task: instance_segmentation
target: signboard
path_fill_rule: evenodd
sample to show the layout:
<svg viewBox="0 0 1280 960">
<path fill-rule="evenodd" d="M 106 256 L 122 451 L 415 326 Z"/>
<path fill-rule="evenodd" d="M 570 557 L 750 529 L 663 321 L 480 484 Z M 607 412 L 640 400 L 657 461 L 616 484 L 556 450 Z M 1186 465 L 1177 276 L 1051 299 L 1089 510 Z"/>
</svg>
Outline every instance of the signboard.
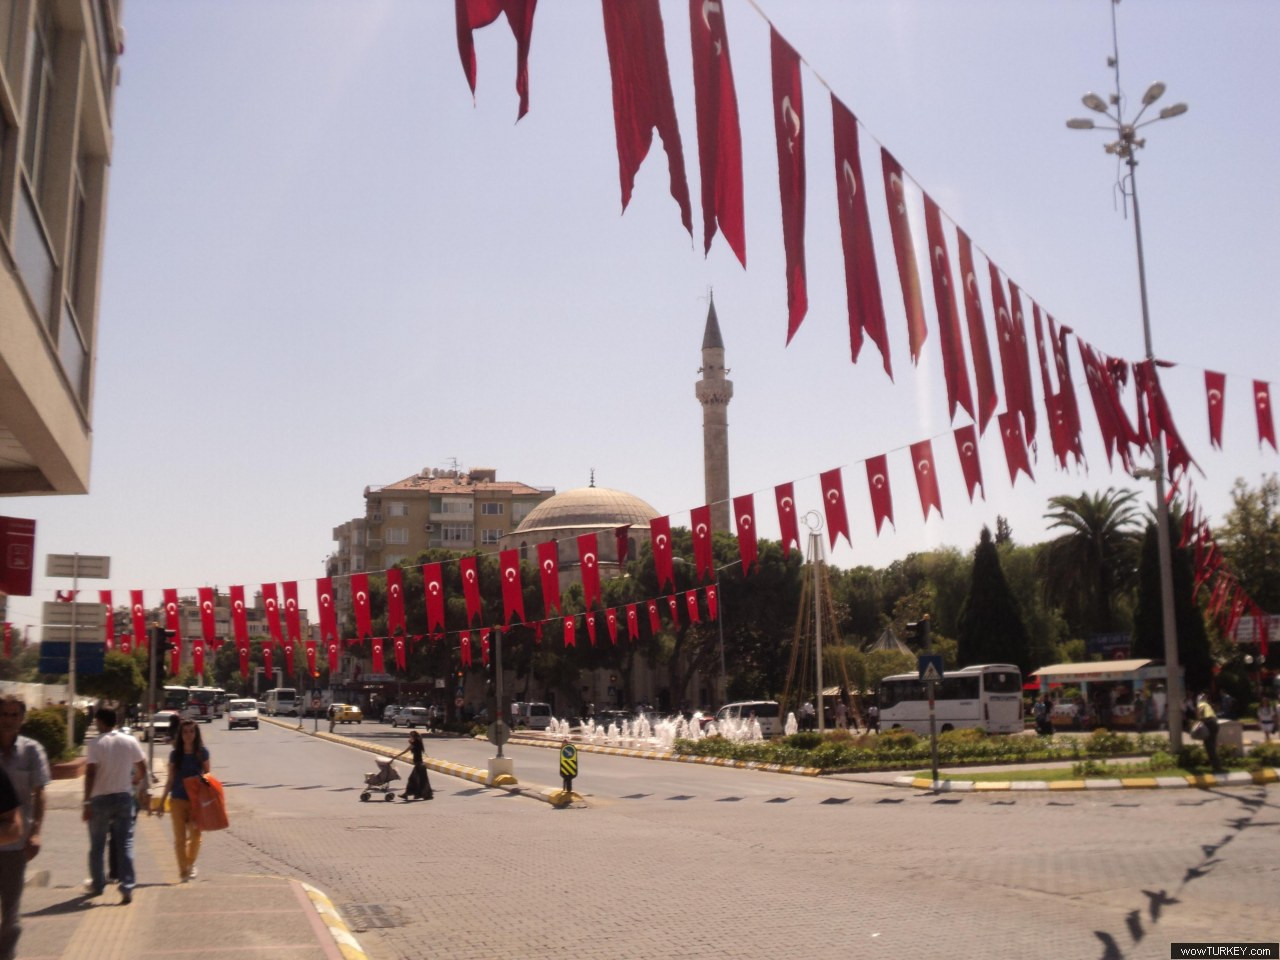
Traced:
<svg viewBox="0 0 1280 960">
<path fill-rule="evenodd" d="M 85 624 L 77 624 L 74 630 L 74 637 L 78 648 L 82 643 L 103 643 L 103 627 Z M 42 629 L 42 640 L 66 644 L 70 643 L 72 639 L 72 628 L 68 625 L 45 625 Z"/>
<path fill-rule="evenodd" d="M 919 655 L 918 660 L 919 680 L 923 682 L 928 681 L 941 681 L 943 677 L 943 659 L 941 655 L 931 654 L 927 655 Z"/>
<path fill-rule="evenodd" d="M 31 596 L 34 559 L 35 520 L 10 517 L 0 517 L 0 593 L 16 596 Z"/>
<path fill-rule="evenodd" d="M 74 622 L 77 627 L 97 627 L 100 633 L 104 624 L 106 611 L 101 603 L 78 602 L 68 603 L 47 601 L 42 604 L 41 619 L 45 626 L 53 625 L 69 627 Z"/>
<path fill-rule="evenodd" d="M 50 554 L 46 556 L 46 576 L 53 577 L 96 579 L 108 579 L 110 575 L 110 556 L 68 555 Z"/>
<path fill-rule="evenodd" d="M 562 777 L 569 778 L 575 778 L 578 774 L 578 749 L 573 743 L 564 743 L 560 750 L 560 772 Z"/>
<path fill-rule="evenodd" d="M 1240 617 L 1234 635 L 1235 641 L 1239 644 L 1256 644 L 1259 640 L 1258 622 L 1259 618 L 1251 615 Z M 1280 615 L 1263 615 L 1267 622 L 1267 631 L 1268 643 L 1280 642 Z"/>
<path fill-rule="evenodd" d="M 1098 655 L 1108 660 L 1128 658 L 1130 652 L 1131 638 L 1128 633 L 1112 633 L 1110 634 L 1095 634 L 1086 638 L 1086 654 L 1091 655 Z"/>
<path fill-rule="evenodd" d="M 510 729 L 506 724 L 501 721 L 495 721 L 488 726 L 488 738 L 491 743 L 501 746 L 509 741 L 510 737 Z"/>
<path fill-rule="evenodd" d="M 38 671 L 43 674 L 68 674 L 70 665 L 70 643 L 45 639 L 40 646 Z M 76 674 L 102 674 L 104 667 L 105 645 L 101 642 L 86 642 L 79 639 L 76 645 Z"/>
</svg>

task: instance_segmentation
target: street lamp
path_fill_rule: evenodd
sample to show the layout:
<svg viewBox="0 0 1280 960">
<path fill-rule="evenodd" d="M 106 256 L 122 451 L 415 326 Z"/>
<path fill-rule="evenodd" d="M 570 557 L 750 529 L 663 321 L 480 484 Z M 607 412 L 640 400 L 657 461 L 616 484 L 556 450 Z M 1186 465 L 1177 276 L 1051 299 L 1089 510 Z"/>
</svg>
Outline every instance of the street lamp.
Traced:
<svg viewBox="0 0 1280 960">
<path fill-rule="evenodd" d="M 1115 125 L 1097 125 L 1090 117 L 1067 120 L 1069 129 L 1103 129 L 1116 134 L 1118 138 L 1104 145 L 1105 153 L 1119 157 L 1128 167 L 1128 188 L 1120 187 L 1132 200 L 1133 208 L 1142 317 L 1147 362 L 1155 360 L 1150 323 L 1143 242 L 1136 179 L 1136 151 L 1145 146 L 1145 139 L 1137 136 L 1139 130 L 1153 123 L 1182 115 L 1188 108 L 1184 102 L 1162 108 L 1155 116 L 1143 121 L 1143 115 L 1165 92 L 1165 83 L 1152 83 L 1142 96 L 1142 107 L 1128 123 L 1122 117 L 1117 48 L 1116 55 L 1108 60 L 1116 73 L 1116 93 L 1109 104 L 1093 93 L 1086 94 L 1081 101 L 1088 108 L 1103 115 Z M 1182 744 L 1182 718 L 1183 694 L 1179 663 L 1172 571 L 1172 551 L 1169 532 L 1169 511 L 1165 489 L 1165 451 L 1160 433 L 1154 433 L 1151 441 L 1153 465 L 1149 471 L 1134 471 L 1135 476 L 1154 478 L 1157 519 L 1157 538 L 1160 566 L 1163 635 L 1167 676 L 1167 699 L 1166 714 L 1171 752 L 1177 754 Z"/>
</svg>

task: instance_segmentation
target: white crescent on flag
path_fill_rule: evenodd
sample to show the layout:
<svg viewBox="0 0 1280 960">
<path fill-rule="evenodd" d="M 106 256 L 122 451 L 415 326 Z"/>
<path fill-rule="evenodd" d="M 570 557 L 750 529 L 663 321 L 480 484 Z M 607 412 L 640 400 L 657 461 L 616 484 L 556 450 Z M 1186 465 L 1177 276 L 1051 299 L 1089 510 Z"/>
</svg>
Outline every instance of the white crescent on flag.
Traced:
<svg viewBox="0 0 1280 960">
<path fill-rule="evenodd" d="M 891 173 L 889 179 L 890 188 L 898 195 L 897 211 L 900 217 L 905 215 L 905 201 L 903 185 L 901 178 L 897 173 Z"/>
<path fill-rule="evenodd" d="M 841 167 L 842 175 L 848 191 L 848 202 L 852 207 L 858 188 L 858 183 L 851 164 L 848 158 L 843 158 Z"/>
<path fill-rule="evenodd" d="M 429 592 L 433 595 L 439 594 L 440 590 L 440 585 L 437 581 L 433 581 L 428 584 L 428 588 Z"/>
<path fill-rule="evenodd" d="M 875 488 L 878 489 L 884 486 L 886 481 L 884 474 L 877 474 L 872 478 L 872 483 Z"/>
<path fill-rule="evenodd" d="M 711 26 L 709 22 L 709 13 L 714 12 L 720 15 L 721 11 L 721 4 L 716 0 L 703 0 L 701 10 L 704 23 L 709 32 L 711 30 Z"/>
<path fill-rule="evenodd" d="M 543 568 L 546 573 L 550 574 L 553 570 L 555 565 L 552 561 L 548 559 L 543 562 Z"/>
<path fill-rule="evenodd" d="M 696 530 L 697 535 L 701 538 L 705 537 L 707 534 L 707 525 L 701 523 L 697 525 Z"/>
<path fill-rule="evenodd" d="M 838 491 L 833 489 L 828 491 L 826 495 L 829 502 L 834 504 L 840 499 Z"/>
<path fill-rule="evenodd" d="M 917 464 L 917 469 L 921 474 L 928 475 L 930 471 L 929 461 L 921 459 Z"/>
<path fill-rule="evenodd" d="M 469 582 L 474 582 L 476 578 L 476 571 L 468 569 L 465 574 L 466 578 Z"/>
<path fill-rule="evenodd" d="M 516 573 L 515 568 L 509 567 L 504 570 L 504 575 L 508 582 L 513 582 L 516 578 Z"/>
<path fill-rule="evenodd" d="M 781 500 L 780 505 L 785 512 L 790 512 L 792 508 L 793 500 L 791 497 L 785 497 Z"/>
<path fill-rule="evenodd" d="M 204 601 L 202 604 L 202 609 L 206 612 L 212 612 L 213 606 L 212 601 Z"/>
<path fill-rule="evenodd" d="M 752 524 L 752 519 L 750 514 L 743 514 L 738 519 L 739 526 L 745 528 L 750 528 Z"/>
<path fill-rule="evenodd" d="M 657 542 L 660 547 L 664 547 L 667 545 L 668 539 L 665 534 L 658 534 Z"/>
<path fill-rule="evenodd" d="M 791 137 L 788 141 L 788 150 L 794 153 L 794 142 L 799 137 L 801 130 L 801 116 L 796 112 L 791 103 L 789 94 L 783 97 L 780 107 L 781 114 L 784 122 L 792 126 Z"/>
<path fill-rule="evenodd" d="M 167 613 L 172 614 L 176 614 L 176 604 L 172 603 L 166 604 L 166 609 Z"/>
<path fill-rule="evenodd" d="M 594 553 L 588 552 L 583 556 L 582 561 L 583 565 L 589 567 L 595 565 L 596 556 Z"/>
<path fill-rule="evenodd" d="M 934 247 L 934 257 L 938 268 L 941 272 L 941 277 L 943 285 L 949 285 L 948 270 L 948 264 L 945 250 L 940 245 Z"/>
<path fill-rule="evenodd" d="M 966 456 L 973 456 L 975 449 L 975 445 L 970 441 L 965 441 L 962 446 L 962 453 Z"/>
<path fill-rule="evenodd" d="M 1208 393 L 1209 400 L 1211 404 L 1216 404 L 1221 401 L 1222 394 L 1220 390 L 1215 388 L 1209 390 Z"/>
<path fill-rule="evenodd" d="M 357 601 L 360 605 L 365 605 L 367 602 L 367 594 L 363 591 L 358 591 L 356 595 Z M 326 600 L 329 598 L 326 594 Z"/>
</svg>

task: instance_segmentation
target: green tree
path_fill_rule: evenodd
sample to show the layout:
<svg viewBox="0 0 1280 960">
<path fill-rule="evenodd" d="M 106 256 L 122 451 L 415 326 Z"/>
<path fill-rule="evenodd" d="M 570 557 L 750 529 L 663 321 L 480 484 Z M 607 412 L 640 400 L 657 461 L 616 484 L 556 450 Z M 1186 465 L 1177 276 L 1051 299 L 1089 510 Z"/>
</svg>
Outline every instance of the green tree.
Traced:
<svg viewBox="0 0 1280 960">
<path fill-rule="evenodd" d="M 1280 613 L 1280 481 L 1274 473 L 1263 478 L 1257 489 L 1250 489 L 1242 479 L 1237 479 L 1232 489 L 1232 506 L 1216 536 L 1216 541 L 1241 586 L 1265 612 Z"/>
<path fill-rule="evenodd" d="M 146 688 L 146 681 L 139 663 L 140 654 L 131 655 L 116 651 L 105 653 L 103 672 L 99 674 L 77 675 L 77 693 L 126 704 L 140 701 Z"/>
<path fill-rule="evenodd" d="M 1037 665 L 1030 662 L 1027 634 L 1018 605 L 1003 574 L 999 552 L 988 529 L 984 525 L 979 543 L 975 549 L 969 590 L 960 613 L 958 636 L 960 665 L 988 663 L 1015 663 L 1025 672 Z"/>
<path fill-rule="evenodd" d="M 1124 619 L 1119 612 L 1117 599 L 1132 586 L 1137 540 L 1138 509 L 1136 492 L 1110 489 L 1103 493 L 1052 497 L 1049 502 L 1051 509 L 1044 517 L 1051 521 L 1050 528 L 1068 531 L 1048 543 L 1041 557 L 1044 588 L 1049 598 L 1061 607 L 1068 623 L 1076 636 L 1116 632 L 1124 626 Z"/>
<path fill-rule="evenodd" d="M 1187 694 L 1208 689 L 1212 679 L 1212 656 L 1202 613 L 1193 594 L 1193 556 L 1190 548 L 1177 548 L 1179 538 L 1176 520 L 1171 515 L 1169 523 L 1173 552 L 1172 575 L 1179 662 L 1185 672 Z M 1158 543 L 1154 521 L 1149 523 L 1143 538 L 1139 568 L 1139 585 L 1132 644 L 1133 656 L 1161 660 L 1165 659 L 1162 600 Z"/>
</svg>

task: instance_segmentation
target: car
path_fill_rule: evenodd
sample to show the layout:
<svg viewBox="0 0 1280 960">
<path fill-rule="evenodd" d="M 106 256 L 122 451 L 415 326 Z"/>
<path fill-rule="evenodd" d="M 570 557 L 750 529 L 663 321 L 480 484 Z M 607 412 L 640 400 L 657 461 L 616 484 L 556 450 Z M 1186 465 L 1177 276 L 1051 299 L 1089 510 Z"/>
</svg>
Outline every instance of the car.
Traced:
<svg viewBox="0 0 1280 960">
<path fill-rule="evenodd" d="M 607 729 L 610 724 L 616 724 L 620 730 L 623 723 L 633 721 L 634 718 L 631 712 L 625 710 L 615 709 L 598 711 L 592 721 L 596 725 Z"/>
<path fill-rule="evenodd" d="M 257 709 L 260 715 L 266 714 L 266 702 L 259 700 L 255 701 Z"/>
<path fill-rule="evenodd" d="M 428 710 L 423 707 L 408 707 L 401 710 L 391 721 L 393 727 L 403 726 L 409 728 L 422 727 L 427 729 L 430 725 L 430 718 Z"/>
<path fill-rule="evenodd" d="M 338 703 L 329 705 L 328 716 L 331 722 L 338 723 L 363 723 L 363 714 L 361 708 L 355 705 Z"/>
<path fill-rule="evenodd" d="M 233 699 L 228 702 L 226 712 L 228 731 L 240 726 L 252 727 L 256 730 L 259 726 L 259 712 L 256 701 L 249 699 Z"/>
<path fill-rule="evenodd" d="M 181 718 L 180 712 L 172 710 L 161 710 L 153 714 L 150 720 L 136 722 L 132 728 L 137 736 L 144 742 L 150 742 L 154 736 L 156 742 L 168 742 L 170 729 L 174 718 Z"/>
<path fill-rule="evenodd" d="M 382 716 L 382 722 L 387 723 L 392 723 L 396 715 L 403 709 L 401 706 L 392 704 L 385 707 Z"/>
</svg>

